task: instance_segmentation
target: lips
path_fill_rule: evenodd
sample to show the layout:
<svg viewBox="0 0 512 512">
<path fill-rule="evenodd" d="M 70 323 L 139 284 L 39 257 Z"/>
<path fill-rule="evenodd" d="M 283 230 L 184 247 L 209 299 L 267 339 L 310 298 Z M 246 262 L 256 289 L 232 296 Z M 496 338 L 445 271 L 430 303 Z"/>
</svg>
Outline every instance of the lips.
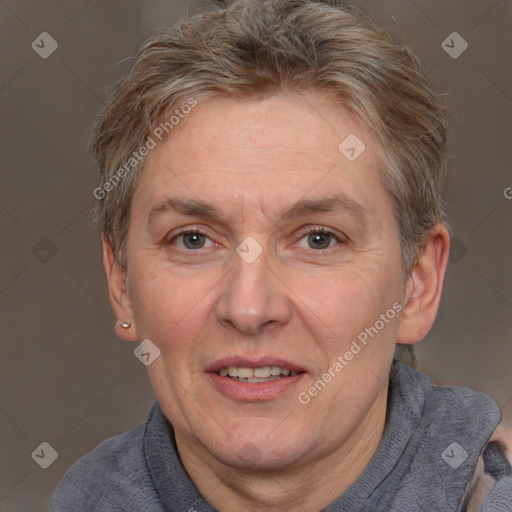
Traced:
<svg viewBox="0 0 512 512">
<path fill-rule="evenodd" d="M 215 388 L 225 396 L 235 400 L 248 402 L 269 400 L 283 394 L 297 384 L 306 373 L 305 369 L 297 363 L 271 357 L 250 358 L 240 357 L 231 357 L 217 361 L 208 367 L 207 371 Z"/>
</svg>

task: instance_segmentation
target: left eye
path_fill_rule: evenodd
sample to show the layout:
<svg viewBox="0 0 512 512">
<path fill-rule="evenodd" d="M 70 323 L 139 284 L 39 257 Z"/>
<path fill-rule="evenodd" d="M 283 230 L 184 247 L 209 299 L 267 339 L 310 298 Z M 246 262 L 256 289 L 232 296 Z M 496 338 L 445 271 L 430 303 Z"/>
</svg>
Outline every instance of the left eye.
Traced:
<svg viewBox="0 0 512 512">
<path fill-rule="evenodd" d="M 306 243 L 310 245 L 307 248 L 316 249 L 314 250 L 330 248 L 335 244 L 330 243 L 333 242 L 338 243 L 342 241 L 333 233 L 324 229 L 314 229 L 306 233 L 305 233 L 301 239 L 306 239 Z"/>
<path fill-rule="evenodd" d="M 206 234 L 198 231 L 190 231 L 181 233 L 174 237 L 172 241 L 182 239 L 182 244 L 177 244 L 179 248 L 186 249 L 192 249 L 192 250 L 204 248 L 207 240 L 211 241 L 210 242 L 210 246 L 215 245 L 209 238 Z"/>
</svg>

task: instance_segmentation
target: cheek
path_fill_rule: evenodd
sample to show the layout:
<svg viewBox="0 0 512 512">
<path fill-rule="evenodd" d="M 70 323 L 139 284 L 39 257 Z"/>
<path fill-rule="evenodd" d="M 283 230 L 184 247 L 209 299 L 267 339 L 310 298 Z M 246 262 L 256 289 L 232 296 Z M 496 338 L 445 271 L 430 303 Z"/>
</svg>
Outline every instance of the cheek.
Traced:
<svg viewBox="0 0 512 512">
<path fill-rule="evenodd" d="M 317 359 L 320 364 L 317 370 L 322 373 L 341 356 L 348 355 L 342 371 L 347 379 L 338 379 L 332 389 L 340 393 L 340 385 L 351 390 L 369 385 L 367 379 L 386 373 L 393 352 L 398 317 L 392 307 L 399 300 L 397 279 L 392 280 L 390 272 L 386 276 L 375 269 L 352 268 L 350 272 L 346 269 L 323 279 L 304 277 L 297 281 L 296 295 L 302 299 L 296 303 L 302 322 L 315 342 Z M 382 324 L 381 315 L 390 312 Z M 325 400 L 330 395 L 326 393 Z"/>
<path fill-rule="evenodd" d="M 320 328 L 337 336 L 342 335 L 345 340 L 348 335 L 358 334 L 353 330 L 364 328 L 370 321 L 374 322 L 383 313 L 399 298 L 399 280 L 392 277 L 394 271 L 381 263 L 367 261 L 364 265 L 353 263 L 344 266 L 336 271 L 328 272 L 322 270 L 313 274 L 297 274 L 291 277 L 296 306 Z"/>
<path fill-rule="evenodd" d="M 206 273 L 198 273 L 195 278 L 181 276 L 171 268 L 160 268 L 147 272 L 142 271 L 135 274 L 133 280 L 133 299 L 134 315 L 139 331 L 139 336 L 151 339 L 165 350 L 169 344 L 169 340 L 177 340 L 181 343 L 185 343 L 190 339 L 194 339 L 204 323 L 207 312 L 211 305 L 211 296 L 215 289 L 215 284 L 219 279 Z"/>
</svg>

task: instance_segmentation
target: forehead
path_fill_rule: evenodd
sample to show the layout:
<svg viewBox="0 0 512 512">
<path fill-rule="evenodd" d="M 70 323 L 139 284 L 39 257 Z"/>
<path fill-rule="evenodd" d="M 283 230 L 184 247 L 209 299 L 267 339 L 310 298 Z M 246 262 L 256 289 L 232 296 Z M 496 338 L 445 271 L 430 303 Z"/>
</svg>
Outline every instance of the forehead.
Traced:
<svg viewBox="0 0 512 512">
<path fill-rule="evenodd" d="M 147 155 L 136 195 L 144 207 L 140 212 L 147 217 L 172 193 L 189 199 L 210 202 L 214 198 L 220 199 L 218 207 L 227 209 L 241 199 L 248 202 L 255 201 L 268 212 L 291 201 L 302 198 L 319 199 L 340 192 L 355 203 L 366 203 L 369 211 L 375 210 L 375 195 L 383 195 L 380 179 L 382 152 L 374 137 L 354 115 L 328 97 L 315 91 L 305 93 L 281 93 L 259 100 L 240 100 L 224 97 L 215 97 L 200 101 L 172 132 L 171 136 L 156 145 Z"/>
</svg>

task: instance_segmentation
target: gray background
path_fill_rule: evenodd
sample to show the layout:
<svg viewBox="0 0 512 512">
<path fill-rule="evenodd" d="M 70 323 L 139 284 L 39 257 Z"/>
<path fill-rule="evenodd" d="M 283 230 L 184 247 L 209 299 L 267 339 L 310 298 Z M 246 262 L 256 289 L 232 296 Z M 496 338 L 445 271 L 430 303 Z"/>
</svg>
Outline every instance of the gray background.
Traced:
<svg viewBox="0 0 512 512">
<path fill-rule="evenodd" d="M 0 0 L 0 102 L 1 122 L 0 145 L 0 225 L 2 241 L 0 276 L 0 320 L 3 339 L 0 363 L 0 512 L 45 511 L 52 490 L 72 463 L 103 440 L 143 421 L 154 397 L 144 366 L 132 354 L 136 345 L 118 340 L 113 330 L 115 320 L 109 304 L 98 236 L 91 226 L 91 211 L 96 175 L 86 150 L 91 128 L 111 84 L 127 72 L 135 50 L 147 35 L 200 6 L 200 2 L 149 0 L 64 1 Z M 428 338 L 417 346 L 419 366 L 439 383 L 467 386 L 492 395 L 512 425 L 512 320 L 511 224 L 512 200 L 505 199 L 504 190 L 512 186 L 511 163 L 511 0 L 375 0 L 357 3 L 378 22 L 399 35 L 415 50 L 436 89 L 448 93 L 454 115 L 450 173 L 445 192 L 456 237 L 439 316 Z M 30 455 L 45 440 L 58 452 L 58 459 L 47 469 L 40 468 Z M 455 30 L 470 44 L 461 56 L 453 60 L 440 45 Z M 41 32 L 48 32 L 58 43 L 58 49 L 44 60 L 30 46 Z"/>
</svg>

